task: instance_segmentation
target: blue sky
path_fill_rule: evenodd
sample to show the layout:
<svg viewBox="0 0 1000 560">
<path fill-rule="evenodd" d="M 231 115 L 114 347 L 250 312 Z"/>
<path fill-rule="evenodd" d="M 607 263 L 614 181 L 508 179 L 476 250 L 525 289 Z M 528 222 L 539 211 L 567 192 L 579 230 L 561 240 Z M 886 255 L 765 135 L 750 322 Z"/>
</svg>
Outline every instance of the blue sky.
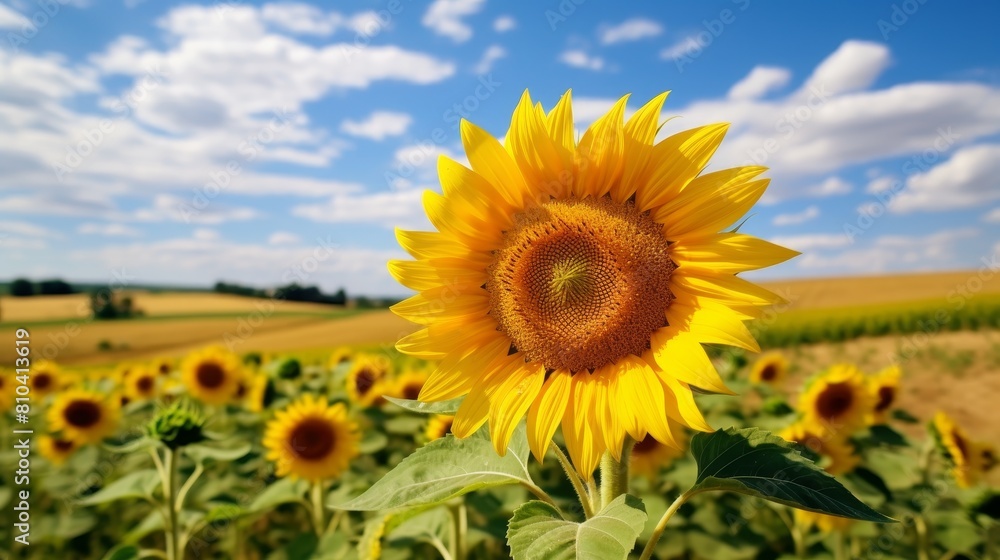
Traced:
<svg viewBox="0 0 1000 560">
<path fill-rule="evenodd" d="M 427 228 L 419 202 L 422 189 L 436 189 L 435 162 L 440 153 L 464 162 L 457 127 L 464 116 L 502 137 L 517 99 L 526 88 L 548 108 L 571 87 L 581 128 L 629 92 L 631 110 L 663 90 L 672 90 L 664 112 L 664 135 L 711 122 L 733 123 L 713 169 L 754 162 L 771 167 L 772 187 L 743 230 L 790 246 L 805 253 L 789 263 L 756 274 L 757 279 L 976 268 L 1000 252 L 1000 45 L 994 26 L 1000 7 L 992 3 L 928 0 L 822 3 L 737 1 L 612 3 L 593 0 L 534 2 L 385 0 L 328 4 L 227 2 L 197 4 L 154 1 L 0 0 L 0 170 L 0 278 L 53 276 L 101 282 L 120 276 L 141 283 L 207 285 L 219 279 L 268 286 L 291 280 L 368 294 L 403 294 L 385 271 L 385 260 L 401 256 L 391 227 Z"/>
</svg>

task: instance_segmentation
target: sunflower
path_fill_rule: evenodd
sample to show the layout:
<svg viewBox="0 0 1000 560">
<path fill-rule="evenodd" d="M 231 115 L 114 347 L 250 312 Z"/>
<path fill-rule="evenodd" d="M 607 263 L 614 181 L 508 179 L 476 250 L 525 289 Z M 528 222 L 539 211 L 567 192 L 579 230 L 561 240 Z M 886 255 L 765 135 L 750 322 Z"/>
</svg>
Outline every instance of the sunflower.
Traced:
<svg viewBox="0 0 1000 560">
<path fill-rule="evenodd" d="M 386 382 L 390 367 L 390 361 L 380 356 L 370 355 L 363 355 L 357 357 L 352 363 L 346 377 L 347 392 L 350 400 L 362 406 L 372 406 L 381 400 L 386 388 Z"/>
<path fill-rule="evenodd" d="M 55 435 L 41 435 L 38 443 L 40 453 L 51 463 L 57 466 L 61 466 L 81 446 L 78 442 L 72 439 L 64 439 Z"/>
<path fill-rule="evenodd" d="M 795 520 L 797 525 L 807 529 L 815 526 L 823 533 L 846 532 L 853 526 L 855 520 L 848 518 L 821 514 L 799 509 L 794 509 Z"/>
<path fill-rule="evenodd" d="M 870 424 L 887 424 L 889 413 L 898 399 L 901 371 L 898 365 L 893 365 L 868 378 L 869 386 L 874 402 Z"/>
<path fill-rule="evenodd" d="M 394 382 L 392 392 L 395 397 L 408 400 L 417 400 L 420 392 L 428 377 L 427 372 L 412 370 L 402 375 Z"/>
<path fill-rule="evenodd" d="M 806 421 L 816 433 L 828 432 L 847 435 L 865 426 L 874 407 L 875 400 L 862 373 L 854 365 L 835 365 L 809 384 L 799 402 L 799 407 Z"/>
<path fill-rule="evenodd" d="M 360 437 L 355 423 L 347 417 L 347 409 L 341 402 L 331 406 L 324 399 L 308 394 L 279 412 L 268 422 L 262 443 L 268 450 L 268 459 L 276 463 L 276 475 L 289 476 L 315 481 L 336 477 L 348 467 L 350 460 L 358 454 L 358 444 Z"/>
<path fill-rule="evenodd" d="M 454 416 L 437 414 L 430 418 L 424 433 L 428 441 L 432 441 L 443 437 L 450 433 L 454 420 Z"/>
<path fill-rule="evenodd" d="M 514 112 L 504 146 L 481 128 L 462 120 L 461 133 L 471 170 L 443 156 L 437 165 L 444 195 L 426 191 L 423 205 L 437 232 L 396 231 L 400 244 L 415 260 L 389 262 L 389 270 L 401 284 L 420 293 L 392 307 L 396 314 L 426 327 L 400 340 L 396 348 L 411 356 L 440 361 L 421 393 L 421 401 L 439 401 L 467 395 L 455 419 L 455 436 L 468 437 L 487 421 L 496 452 L 503 454 L 518 422 L 527 414 L 530 447 L 537 459 L 543 456 L 560 422 L 574 465 L 588 480 L 605 449 L 619 460 L 626 434 L 639 442 L 649 433 L 663 443 L 672 444 L 671 422 L 703 431 L 711 430 L 694 403 L 692 388 L 731 395 L 705 353 L 702 343 L 729 344 L 753 351 L 760 349 L 743 322 L 782 299 L 738 277 L 738 273 L 781 263 L 797 253 L 741 233 L 719 232 L 737 221 L 762 195 L 769 181 L 757 178 L 766 168 L 753 166 L 701 174 L 729 125 L 717 124 L 689 130 L 654 143 L 666 94 L 658 95 L 623 124 L 627 97 L 623 97 L 576 141 L 569 91 L 548 114 L 525 93 Z"/>
<path fill-rule="evenodd" d="M 151 370 L 143 368 L 133 368 L 125 379 L 125 396 L 131 401 L 144 401 L 149 400 L 155 397 L 157 393 L 159 373 L 155 370 Z"/>
<path fill-rule="evenodd" d="M 667 467 L 676 459 L 684 455 L 686 444 L 686 434 L 680 429 L 678 424 L 672 424 L 674 440 L 682 446 L 677 448 L 671 445 L 666 445 L 658 441 L 649 434 L 643 440 L 636 442 L 631 451 L 630 467 L 635 475 L 647 477 L 652 482 L 656 480 L 661 470 Z"/>
<path fill-rule="evenodd" d="M 161 358 L 154 361 L 150 369 L 158 375 L 169 376 L 175 369 L 174 363 L 170 360 L 163 358 Z"/>
<path fill-rule="evenodd" d="M 275 395 L 275 390 L 274 385 L 270 378 L 264 374 L 259 373 L 251 376 L 245 381 L 247 389 L 244 398 L 244 403 L 248 410 L 252 412 L 261 412 L 269 406 L 274 399 Z"/>
<path fill-rule="evenodd" d="M 224 404 L 232 399 L 236 393 L 243 374 L 239 358 L 232 353 L 217 347 L 211 347 L 190 354 L 183 362 L 181 366 L 184 384 L 193 396 L 209 404 Z"/>
<path fill-rule="evenodd" d="M 981 442 L 976 442 L 970 439 L 962 428 L 943 412 L 938 412 L 935 416 L 932 423 L 932 429 L 936 439 L 953 465 L 952 473 L 959 487 L 966 488 L 974 486 L 986 472 L 993 468 L 997 463 L 995 450 L 991 445 Z"/>
<path fill-rule="evenodd" d="M 94 391 L 77 389 L 64 392 L 57 396 L 47 413 L 48 426 L 51 431 L 62 431 L 67 438 L 82 444 L 99 442 L 105 437 L 112 435 L 117 427 L 120 415 L 120 402 L 118 394 L 106 396 Z"/>
<path fill-rule="evenodd" d="M 328 364 L 331 369 L 336 368 L 342 364 L 350 361 L 352 357 L 352 353 L 349 347 L 343 346 L 333 350 L 328 361 Z"/>
<path fill-rule="evenodd" d="M 845 435 L 832 433 L 825 430 L 815 430 L 812 425 L 800 422 L 788 427 L 778 435 L 786 440 L 797 443 L 820 456 L 820 464 L 830 475 L 839 475 L 852 471 L 860 462 L 860 457 L 855 454 L 854 447 L 850 444 Z"/>
<path fill-rule="evenodd" d="M 54 393 L 66 386 L 65 378 L 61 370 L 56 363 L 46 360 L 35 361 L 29 373 L 29 377 L 28 384 L 31 390 L 30 394 L 33 399 L 41 400 L 50 394 Z"/>
<path fill-rule="evenodd" d="M 760 356 L 753 365 L 750 375 L 751 382 L 759 384 L 766 384 L 777 386 L 783 382 L 787 374 L 788 366 L 788 361 L 781 353 L 775 352 L 768 352 Z"/>
</svg>

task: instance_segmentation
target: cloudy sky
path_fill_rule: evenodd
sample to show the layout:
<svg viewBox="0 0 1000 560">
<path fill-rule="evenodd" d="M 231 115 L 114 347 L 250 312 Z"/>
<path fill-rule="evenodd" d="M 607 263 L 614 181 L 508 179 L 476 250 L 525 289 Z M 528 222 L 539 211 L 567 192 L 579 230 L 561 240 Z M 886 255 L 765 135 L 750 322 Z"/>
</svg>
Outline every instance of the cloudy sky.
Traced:
<svg viewBox="0 0 1000 560">
<path fill-rule="evenodd" d="M 385 260 L 399 256 L 392 227 L 426 228 L 419 202 L 421 190 L 436 189 L 435 162 L 440 153 L 463 161 L 457 123 L 464 116 L 502 137 L 512 110 L 525 87 L 548 108 L 572 87 L 579 124 L 594 120 L 620 96 L 631 92 L 630 110 L 668 89 L 664 134 L 718 121 L 733 123 L 712 168 L 752 163 L 770 166 L 771 190 L 743 229 L 803 251 L 803 256 L 757 277 L 825 276 L 974 267 L 1000 249 L 1000 42 L 995 29 L 1000 7 L 992 3 L 927 0 L 814 3 L 725 0 L 712 2 L 488 1 L 482 0 L 374 0 L 336 4 L 221 2 L 201 4 L 136 0 L 0 0 L 0 278 L 57 276 L 98 282 L 121 276 L 143 283 L 206 285 L 220 279 L 265 286 L 291 279 L 372 294 L 403 294 L 385 271 Z"/>
</svg>

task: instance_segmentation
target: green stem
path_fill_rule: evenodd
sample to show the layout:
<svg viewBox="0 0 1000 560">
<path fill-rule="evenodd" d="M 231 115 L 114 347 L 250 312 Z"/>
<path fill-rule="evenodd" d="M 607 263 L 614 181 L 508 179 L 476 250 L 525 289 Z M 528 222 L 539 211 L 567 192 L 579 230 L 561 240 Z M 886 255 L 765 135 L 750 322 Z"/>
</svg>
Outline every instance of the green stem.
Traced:
<svg viewBox="0 0 1000 560">
<path fill-rule="evenodd" d="M 558 445 L 552 444 L 550 447 L 554 452 L 557 459 L 566 474 L 578 496 L 580 503 L 583 508 L 586 520 L 594 516 L 594 509 L 591 500 L 591 496 L 588 492 L 583 482 L 572 466 L 565 454 Z"/>
<path fill-rule="evenodd" d="M 551 496 L 542 489 L 530 481 L 525 480 L 521 480 L 520 485 L 526 488 L 530 492 L 542 501 L 544 501 L 558 510 L 560 509 Z"/>
<path fill-rule="evenodd" d="M 313 482 L 310 490 L 311 504 L 311 509 L 313 524 L 317 537 L 322 537 L 325 526 L 325 509 L 323 503 L 323 482 L 318 480 Z"/>
<path fill-rule="evenodd" d="M 646 545 L 643 550 L 640 560 L 648 560 L 652 557 L 656 544 L 664 531 L 668 522 L 684 503 L 694 496 L 703 491 L 701 490 L 688 490 L 680 495 L 669 507 L 658 522 Z"/>
<path fill-rule="evenodd" d="M 456 560 L 465 560 L 467 555 L 467 547 L 466 543 L 467 529 L 467 511 L 463 500 L 449 506 L 453 522 L 453 528 L 454 532 L 453 539 L 453 546 L 454 550 L 453 557 Z"/>
<path fill-rule="evenodd" d="M 175 506 L 178 511 L 182 511 L 186 495 L 197 480 L 204 471 L 204 466 L 200 463 L 198 463 L 193 473 L 188 478 L 178 492 L 176 497 Z"/>
<path fill-rule="evenodd" d="M 605 508 L 612 501 L 619 496 L 628 493 L 629 487 L 629 464 L 630 454 L 635 442 L 631 438 L 626 436 L 621 455 L 621 461 L 616 461 L 609 451 L 605 453 L 600 462 L 601 482 L 601 509 Z"/>
<path fill-rule="evenodd" d="M 918 514 L 914 519 L 914 524 L 917 540 L 917 556 L 918 560 L 929 560 L 928 529 L 926 521 L 922 515 Z"/>
<path fill-rule="evenodd" d="M 793 522 L 793 524 L 791 532 L 794 544 L 796 558 L 801 559 L 807 558 L 806 536 L 801 524 L 797 520 Z"/>
<path fill-rule="evenodd" d="M 835 560 L 848 560 L 846 541 L 846 536 L 844 532 L 839 530 L 835 532 L 835 544 L 834 542 L 835 550 Z"/>
<path fill-rule="evenodd" d="M 177 474 L 179 459 L 179 453 L 174 449 L 167 447 L 165 454 L 163 468 L 164 475 L 163 485 L 168 519 L 166 524 L 167 560 L 183 560 L 183 552 L 180 548 L 179 535 L 179 512 L 176 506 L 177 486 Z"/>
</svg>

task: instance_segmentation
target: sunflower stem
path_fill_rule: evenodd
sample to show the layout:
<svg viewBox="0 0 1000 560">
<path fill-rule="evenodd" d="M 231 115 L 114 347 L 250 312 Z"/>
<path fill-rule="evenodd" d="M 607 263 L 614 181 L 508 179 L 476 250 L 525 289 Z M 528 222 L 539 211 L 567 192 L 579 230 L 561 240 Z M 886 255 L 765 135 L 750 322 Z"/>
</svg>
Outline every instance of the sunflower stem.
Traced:
<svg viewBox="0 0 1000 560">
<path fill-rule="evenodd" d="M 688 490 L 680 495 L 669 507 L 658 522 L 646 545 L 643 550 L 640 560 L 649 560 L 652 556 L 658 541 L 665 529 L 668 522 L 684 503 L 692 497 L 704 490 Z"/>
<path fill-rule="evenodd" d="M 467 527 L 467 511 L 463 500 L 448 506 L 452 517 L 454 530 L 453 545 L 454 552 L 452 557 L 456 560 L 465 560 L 467 556 L 467 547 L 466 543 Z"/>
<path fill-rule="evenodd" d="M 629 493 L 629 463 L 631 451 L 636 442 L 627 435 L 622 447 L 621 460 L 617 462 L 610 452 L 605 452 L 600 463 L 601 482 L 601 509 L 607 507 L 609 503 L 619 496 Z"/>
<path fill-rule="evenodd" d="M 179 459 L 179 451 L 167 446 L 164 456 L 164 466 L 163 491 L 168 519 L 166 527 L 167 560 L 182 560 L 184 552 L 180 549 L 179 534 L 179 509 L 176 504 L 177 490 L 177 475 Z"/>
<path fill-rule="evenodd" d="M 567 476 L 576 492 L 584 512 L 585 518 L 590 519 L 594 514 L 593 501 L 592 503 L 593 496 L 588 491 L 582 480 L 578 475 L 563 451 L 558 445 L 552 444 L 550 447 L 554 452 L 557 459 Z"/>
<path fill-rule="evenodd" d="M 325 526 L 325 510 L 323 504 L 323 484 L 321 480 L 315 480 L 310 488 L 311 508 L 313 524 L 317 537 L 322 538 Z"/>
</svg>

